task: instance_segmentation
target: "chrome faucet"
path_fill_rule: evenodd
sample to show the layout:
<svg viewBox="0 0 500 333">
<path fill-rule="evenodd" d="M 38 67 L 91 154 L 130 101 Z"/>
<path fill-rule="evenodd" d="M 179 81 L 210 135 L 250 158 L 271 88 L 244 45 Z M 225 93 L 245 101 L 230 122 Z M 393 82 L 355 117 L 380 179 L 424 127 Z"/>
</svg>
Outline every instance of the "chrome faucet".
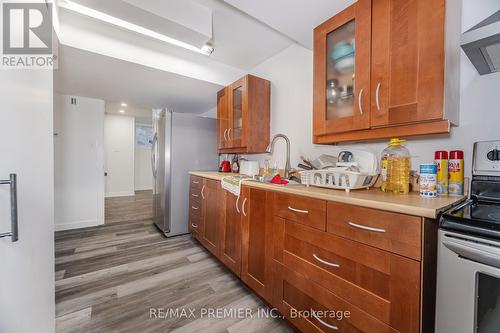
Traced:
<svg viewBox="0 0 500 333">
<path fill-rule="evenodd" d="M 266 150 L 267 153 L 272 154 L 274 150 L 274 146 L 277 140 L 280 138 L 284 139 L 286 142 L 286 160 L 284 177 L 289 179 L 289 174 L 291 169 L 290 160 L 290 141 L 288 137 L 286 135 L 282 134 L 276 134 L 272 139 Z"/>
</svg>

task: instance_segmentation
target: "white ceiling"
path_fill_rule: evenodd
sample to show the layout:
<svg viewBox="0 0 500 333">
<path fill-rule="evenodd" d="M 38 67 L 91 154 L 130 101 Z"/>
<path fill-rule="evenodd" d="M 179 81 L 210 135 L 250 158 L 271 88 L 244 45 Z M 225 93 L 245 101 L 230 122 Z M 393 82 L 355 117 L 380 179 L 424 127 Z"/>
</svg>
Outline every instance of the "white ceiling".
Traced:
<svg viewBox="0 0 500 333">
<path fill-rule="evenodd" d="M 313 29 L 320 24 L 355 2 L 355 0 L 223 0 L 226 2 L 282 33 L 301 44 L 308 49 L 312 49 L 313 39 Z"/>
<path fill-rule="evenodd" d="M 55 91 L 60 93 L 101 99 L 110 102 L 125 102 L 130 105 L 147 109 L 167 107 L 177 112 L 202 113 L 212 109 L 216 104 L 216 94 L 223 86 L 159 70 L 117 59 L 66 46 L 61 45 L 59 52 L 59 67 L 55 72 Z"/>
<path fill-rule="evenodd" d="M 152 110 L 145 108 L 141 108 L 131 104 L 125 101 L 119 102 L 105 102 L 105 113 L 109 114 L 134 117 L 138 123 L 147 124 L 152 124 Z M 124 106 L 121 104 L 123 103 L 127 104 Z M 122 109 L 124 112 L 120 112 Z"/>
</svg>

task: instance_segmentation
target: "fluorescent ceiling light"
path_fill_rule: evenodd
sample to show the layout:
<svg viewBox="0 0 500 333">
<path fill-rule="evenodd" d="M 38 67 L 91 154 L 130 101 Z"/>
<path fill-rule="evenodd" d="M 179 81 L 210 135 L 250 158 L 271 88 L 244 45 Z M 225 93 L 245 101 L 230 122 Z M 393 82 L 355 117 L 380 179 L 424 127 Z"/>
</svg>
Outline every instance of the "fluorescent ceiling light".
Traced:
<svg viewBox="0 0 500 333">
<path fill-rule="evenodd" d="M 123 107 L 127 107 L 127 103 L 121 103 L 122 108 Z"/>
<path fill-rule="evenodd" d="M 59 6 L 68 10 L 103 21 L 110 24 L 135 32 L 161 41 L 180 47 L 205 55 L 209 55 L 215 50 L 211 45 L 205 45 L 201 48 L 189 44 L 167 36 L 148 29 L 129 22 L 118 18 L 93 9 L 68 0 L 63 0 L 59 2 Z"/>
<path fill-rule="evenodd" d="M 119 113 L 125 113 L 125 110 L 119 110 Z"/>
</svg>

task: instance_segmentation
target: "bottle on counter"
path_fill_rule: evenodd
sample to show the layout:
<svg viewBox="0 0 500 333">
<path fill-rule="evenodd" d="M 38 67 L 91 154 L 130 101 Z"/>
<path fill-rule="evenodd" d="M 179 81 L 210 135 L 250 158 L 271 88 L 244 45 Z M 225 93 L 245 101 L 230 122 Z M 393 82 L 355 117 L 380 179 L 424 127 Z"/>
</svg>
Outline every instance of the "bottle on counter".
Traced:
<svg viewBox="0 0 500 333">
<path fill-rule="evenodd" d="M 437 191 L 438 195 L 444 195 L 448 194 L 448 151 L 436 151 L 434 159 L 435 159 L 435 163 L 437 167 Z"/>
<path fill-rule="evenodd" d="M 450 195 L 464 195 L 464 155 L 463 151 L 459 150 L 454 150 L 450 152 L 448 164 L 448 191 Z"/>
<path fill-rule="evenodd" d="M 389 141 L 388 147 L 383 150 L 381 160 L 382 191 L 389 193 L 401 194 L 405 194 L 409 193 L 410 173 L 410 169 L 411 157 L 408 149 L 401 144 L 405 142 L 405 140 L 394 138 Z"/>
</svg>

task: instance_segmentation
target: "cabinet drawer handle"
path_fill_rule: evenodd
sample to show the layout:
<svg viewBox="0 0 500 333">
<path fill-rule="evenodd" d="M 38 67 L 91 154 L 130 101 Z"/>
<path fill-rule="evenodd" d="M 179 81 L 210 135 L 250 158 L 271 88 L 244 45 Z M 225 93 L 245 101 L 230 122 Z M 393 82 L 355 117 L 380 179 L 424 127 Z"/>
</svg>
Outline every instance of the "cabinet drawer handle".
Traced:
<svg viewBox="0 0 500 333">
<path fill-rule="evenodd" d="M 199 181 L 192 181 L 193 184 L 199 184 Z"/>
<path fill-rule="evenodd" d="M 360 114 L 363 115 L 362 102 L 363 88 L 362 88 L 359 93 L 358 98 L 358 105 Z"/>
<path fill-rule="evenodd" d="M 227 135 L 228 128 L 227 130 L 227 127 L 224 131 L 224 135 L 223 133 L 224 137 L 224 141 L 228 142 L 226 141 L 228 141 L 226 134 Z"/>
<path fill-rule="evenodd" d="M 241 213 L 239 209 L 239 204 L 240 196 L 237 197 L 236 205 L 236 209 L 238 213 Z"/>
<path fill-rule="evenodd" d="M 378 82 L 377 86 L 376 87 L 376 107 L 378 113 L 380 110 L 380 92 L 381 82 Z"/>
<path fill-rule="evenodd" d="M 198 227 L 198 225 L 193 223 L 191 225 L 192 227 L 197 229 Z"/>
<path fill-rule="evenodd" d="M 199 195 L 195 194 L 190 194 L 194 197 L 199 197 Z"/>
<path fill-rule="evenodd" d="M 348 223 L 350 226 L 358 228 L 363 230 L 375 232 L 384 233 L 386 232 L 386 230 L 381 228 L 375 228 L 362 225 L 356 224 L 357 223 L 348 222 Z"/>
<path fill-rule="evenodd" d="M 327 323 L 322 320 L 316 315 L 315 311 L 311 309 L 311 315 L 321 324 L 326 327 L 334 330 L 338 330 L 338 327 Z"/>
<path fill-rule="evenodd" d="M 201 195 L 204 200 L 205 198 L 204 194 L 205 186 L 204 184 L 201 191 Z"/>
<path fill-rule="evenodd" d="M 339 268 L 341 266 L 338 264 L 332 263 L 322 259 L 315 254 L 313 254 L 313 257 L 318 261 L 324 264 L 335 268 Z"/>
<path fill-rule="evenodd" d="M 198 210 L 200 208 L 193 206 L 190 207 L 194 210 Z"/>
<path fill-rule="evenodd" d="M 292 207 L 288 206 L 288 209 L 294 212 L 305 214 L 308 214 L 309 212 L 310 211 L 304 210 L 302 210 L 296 209 Z"/>
<path fill-rule="evenodd" d="M 242 206 L 242 211 L 244 216 L 246 217 L 247 215 L 245 210 L 247 199 L 248 198 L 244 198 L 244 200 Z"/>
</svg>

